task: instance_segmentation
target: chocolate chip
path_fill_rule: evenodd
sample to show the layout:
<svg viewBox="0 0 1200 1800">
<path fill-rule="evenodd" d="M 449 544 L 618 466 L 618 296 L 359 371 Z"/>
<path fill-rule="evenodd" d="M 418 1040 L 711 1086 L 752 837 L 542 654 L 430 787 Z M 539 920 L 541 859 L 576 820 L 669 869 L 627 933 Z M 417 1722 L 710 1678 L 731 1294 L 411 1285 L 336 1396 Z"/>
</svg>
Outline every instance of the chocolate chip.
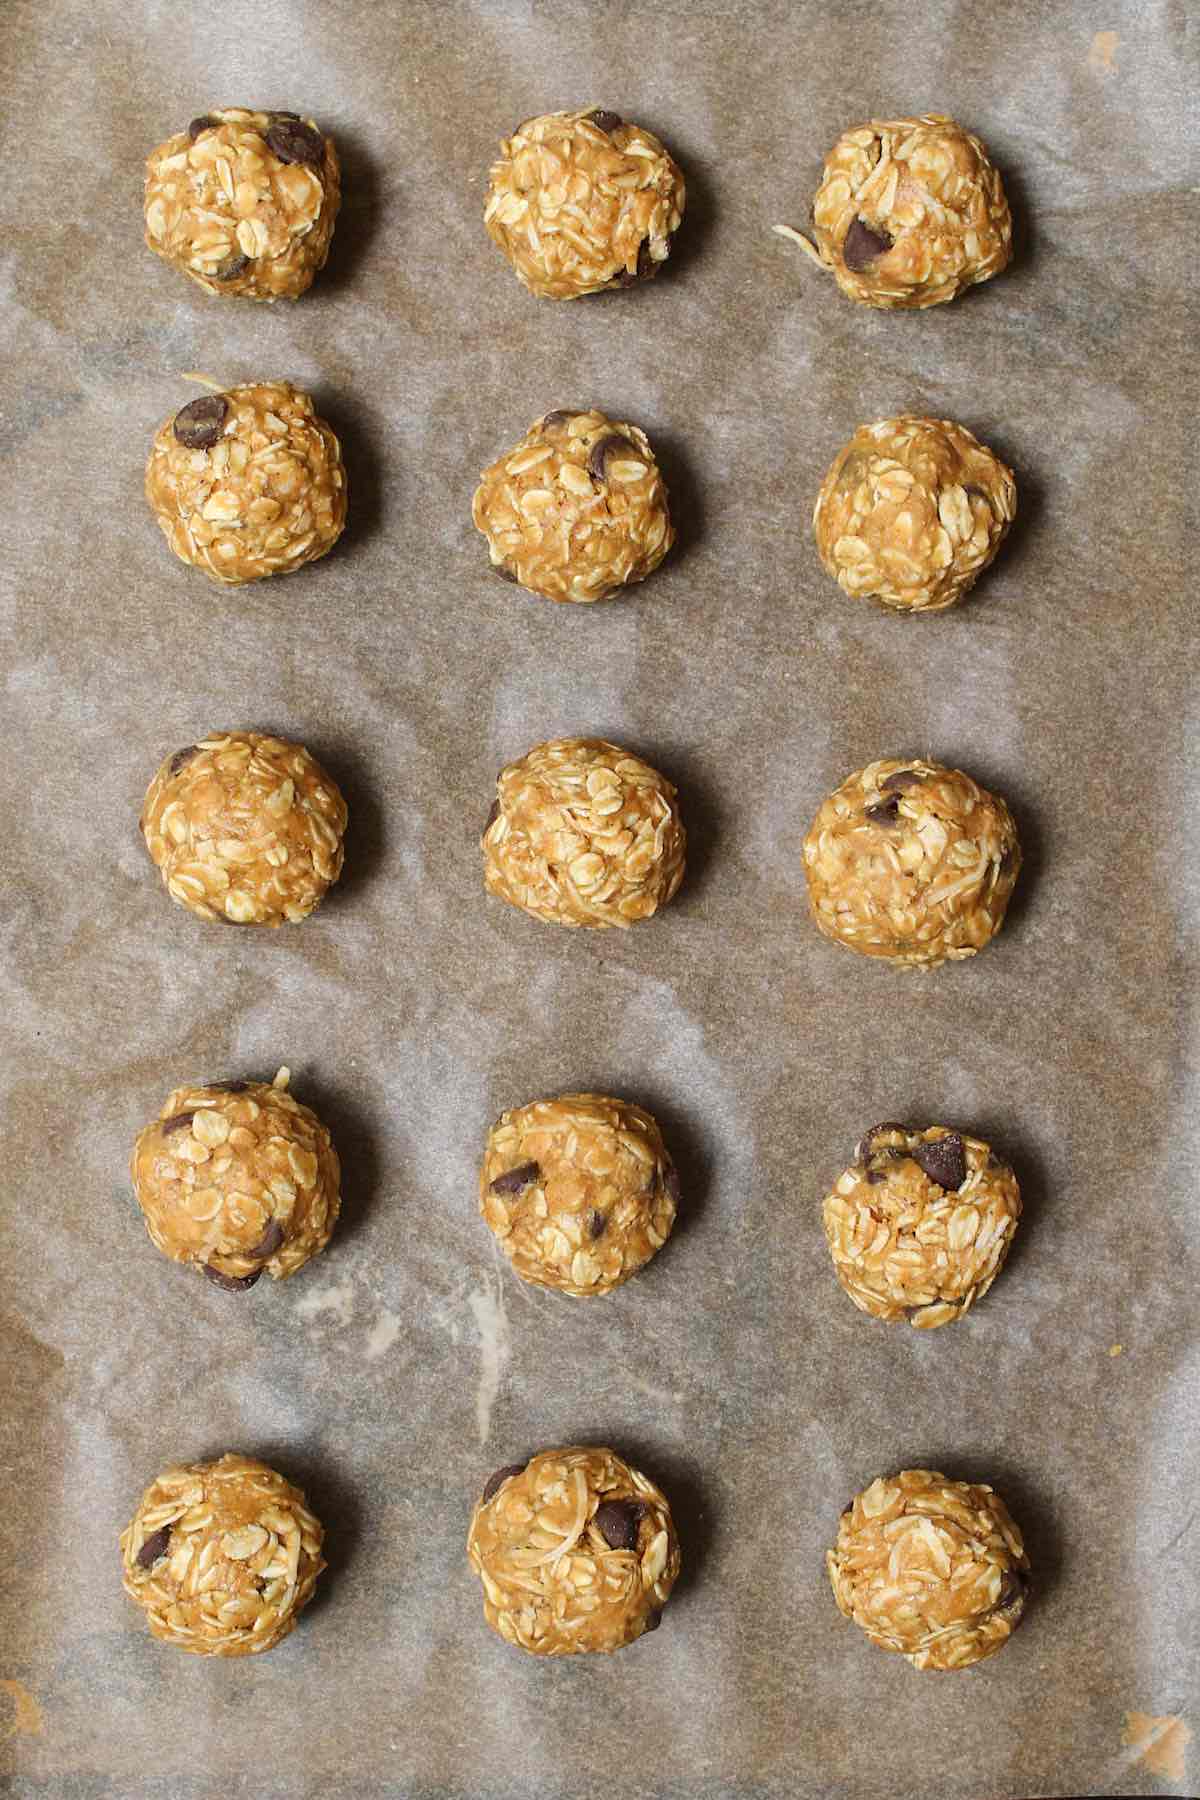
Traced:
<svg viewBox="0 0 1200 1800">
<path fill-rule="evenodd" d="M 517 1194 L 539 1178 L 540 1172 L 539 1164 L 534 1160 L 507 1170 L 490 1182 L 490 1191 L 503 1195 Z"/>
<path fill-rule="evenodd" d="M 519 584 L 519 577 L 503 563 L 489 565 L 494 573 L 506 581 L 513 584 Z"/>
<path fill-rule="evenodd" d="M 493 802 L 486 819 L 484 830 L 484 836 L 489 831 L 499 816 L 501 809 L 499 800 L 498 799 Z"/>
<path fill-rule="evenodd" d="M 195 1115 L 193 1111 L 184 1111 L 170 1117 L 161 1124 L 161 1131 L 164 1136 L 179 1130 L 190 1127 Z"/>
<path fill-rule="evenodd" d="M 544 416 L 541 422 L 542 429 L 555 429 L 565 424 L 578 415 L 576 411 L 564 409 L 557 409 L 549 412 Z"/>
<path fill-rule="evenodd" d="M 656 274 L 660 265 L 651 252 L 649 238 L 644 238 L 639 245 L 636 274 L 639 281 L 653 278 Z"/>
<path fill-rule="evenodd" d="M 228 403 L 224 395 L 203 395 L 186 405 L 176 414 L 173 424 L 174 435 L 182 446 L 189 449 L 209 449 L 218 442 L 228 410 Z"/>
<path fill-rule="evenodd" d="M 266 1261 L 281 1247 L 285 1238 L 285 1232 L 278 1220 L 272 1218 L 268 1223 L 263 1235 L 258 1244 L 245 1253 L 249 1256 Z"/>
<path fill-rule="evenodd" d="M 206 1084 L 210 1091 L 237 1094 L 247 1091 L 251 1084 L 247 1081 L 239 1080 L 231 1081 L 217 1081 Z"/>
<path fill-rule="evenodd" d="M 599 108 L 586 115 L 587 121 L 606 134 L 610 134 L 624 123 L 620 115 Z"/>
<path fill-rule="evenodd" d="M 842 246 L 842 256 L 846 267 L 856 273 L 867 267 L 881 255 L 892 247 L 892 239 L 886 234 L 866 225 L 862 219 L 856 217 L 851 223 Z"/>
<path fill-rule="evenodd" d="M 216 129 L 220 123 L 210 115 L 201 115 L 192 119 L 187 128 L 187 134 L 191 142 L 195 142 L 202 133 L 210 129 Z"/>
<path fill-rule="evenodd" d="M 145 1539 L 135 1559 L 139 1567 L 147 1570 L 166 1553 L 172 1526 L 168 1524 L 161 1527 Z"/>
<path fill-rule="evenodd" d="M 661 1624 L 663 1615 L 661 1609 L 657 1609 L 649 1612 L 643 1636 L 657 1630 Z"/>
<path fill-rule="evenodd" d="M 886 800 L 873 804 L 865 808 L 865 817 L 873 823 L 882 827 L 889 828 L 897 824 L 899 817 L 899 799 L 895 795 Z"/>
<path fill-rule="evenodd" d="M 209 1263 L 204 1270 L 206 1277 L 215 1285 L 227 1291 L 243 1291 L 253 1286 L 260 1278 L 262 1270 L 257 1270 L 245 1277 L 228 1276 Z"/>
<path fill-rule="evenodd" d="M 213 278 L 224 283 L 237 279 L 249 265 L 251 259 L 240 252 L 227 258 L 216 267 Z"/>
<path fill-rule="evenodd" d="M 966 1162 L 963 1141 L 960 1134 L 953 1132 L 941 1138 L 924 1143 L 913 1151 L 913 1158 L 929 1178 L 948 1191 L 955 1190 L 961 1186 L 966 1177 Z"/>
<path fill-rule="evenodd" d="M 677 1170 L 672 1163 L 667 1169 L 664 1178 L 664 1184 L 668 1195 L 677 1208 L 680 1204 L 682 1195 L 680 1178 Z"/>
<path fill-rule="evenodd" d="M 594 1523 L 611 1549 L 636 1551 L 638 1539 L 638 1527 L 646 1509 L 642 1502 L 630 1500 L 614 1500 L 601 1503 L 594 1516 Z"/>
<path fill-rule="evenodd" d="M 587 468 L 589 475 L 597 481 L 606 481 L 606 464 L 609 457 L 615 454 L 637 455 L 635 447 L 629 440 L 617 434 L 610 433 L 602 437 L 593 445 L 588 457 Z"/>
<path fill-rule="evenodd" d="M 523 1472 L 526 1464 L 513 1464 L 504 1466 L 493 1473 L 485 1483 L 482 1494 L 482 1502 L 488 1502 L 507 1479 Z"/>
<path fill-rule="evenodd" d="M 923 778 L 917 771 L 909 769 L 895 771 L 880 784 L 882 792 L 892 793 L 906 791 L 921 785 Z"/>
<path fill-rule="evenodd" d="M 295 115 L 276 113 L 273 122 L 265 134 L 265 143 L 279 160 L 287 164 L 304 164 L 319 172 L 323 169 L 325 152 L 324 140 L 320 132 L 306 124 Z"/>
<path fill-rule="evenodd" d="M 855 1156 L 857 1161 L 866 1161 L 874 1152 L 874 1139 L 885 1133 L 899 1133 L 907 1136 L 909 1129 L 907 1125 L 893 1121 L 886 1121 L 871 1128 L 863 1136 L 856 1147 Z"/>
<path fill-rule="evenodd" d="M 178 750 L 171 756 L 168 766 L 168 775 L 173 776 L 179 774 L 182 769 L 199 751 L 199 746 L 191 745 Z"/>
<path fill-rule="evenodd" d="M 598 1208 L 590 1208 L 587 1214 L 585 1223 L 588 1234 L 593 1240 L 599 1238 L 606 1229 L 607 1218 Z"/>
<path fill-rule="evenodd" d="M 1023 1608 L 1028 1596 L 1030 1585 L 1028 1576 L 1021 1570 L 1014 1569 L 1004 1572 L 999 1595 L 992 1612 L 1003 1613 L 1013 1611 L 1019 1613 Z"/>
</svg>

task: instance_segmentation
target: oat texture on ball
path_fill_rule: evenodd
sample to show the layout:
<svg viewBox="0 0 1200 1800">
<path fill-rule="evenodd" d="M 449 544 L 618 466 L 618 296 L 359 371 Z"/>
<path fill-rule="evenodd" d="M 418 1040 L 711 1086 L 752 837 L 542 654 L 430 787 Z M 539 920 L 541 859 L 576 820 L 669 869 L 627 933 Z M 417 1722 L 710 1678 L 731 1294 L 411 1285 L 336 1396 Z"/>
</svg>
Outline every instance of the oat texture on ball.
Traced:
<svg viewBox="0 0 1200 1800">
<path fill-rule="evenodd" d="M 339 161 L 333 141 L 313 122 L 293 113 L 226 108 L 201 115 L 150 153 L 146 167 L 144 207 L 146 245 L 212 294 L 268 301 L 302 296 L 326 261 L 340 201 Z"/>
<path fill-rule="evenodd" d="M 1011 217 L 1001 178 L 981 140 L 946 115 L 930 114 L 891 120 L 872 120 L 844 132 L 828 155 L 812 207 L 813 242 L 788 225 L 774 227 L 823 268 L 832 272 L 842 292 L 854 301 L 881 309 L 918 309 L 950 301 L 972 285 L 988 280 L 1007 266 L 1012 254 Z"/>
<path fill-rule="evenodd" d="M 338 786 L 302 745 L 252 731 L 213 734 L 166 757 L 150 784 L 138 822 L 148 850 L 172 899 L 203 919 L 237 925 L 277 926 L 301 921 L 312 912 L 341 873 L 348 812 Z"/>
<path fill-rule="evenodd" d="M 669 256 L 672 237 L 682 221 L 685 203 L 685 180 L 666 148 L 653 134 L 604 109 L 591 108 L 539 116 L 525 121 L 501 145 L 501 155 L 492 168 L 483 214 L 487 230 L 526 287 L 537 296 L 554 299 L 573 298 L 653 278 Z"/>
<path fill-rule="evenodd" d="M 316 415 L 312 398 L 286 381 L 249 383 L 196 398 L 162 423 L 153 443 L 145 474 L 145 496 L 168 543 L 178 557 L 222 584 L 236 585 L 291 572 L 325 555 L 339 539 L 347 517 L 347 484 L 338 439 L 328 424 Z"/>
<path fill-rule="evenodd" d="M 852 950 L 901 965 L 930 968 L 950 959 L 968 958 L 986 945 L 1000 928 L 1020 869 L 1021 855 L 1015 825 L 1005 801 L 978 785 L 968 774 L 920 759 L 876 761 L 847 778 L 821 805 L 802 845 L 811 913 L 821 933 Z"/>
<path fill-rule="evenodd" d="M 170 1466 L 148 1487 L 120 1541 L 125 1592 L 141 1608 L 151 1633 L 158 1639 L 195 1654 L 235 1658 L 270 1650 L 292 1631 L 325 1566 L 322 1556 L 323 1530 L 299 1489 L 263 1462 L 228 1452 L 217 1461 Z"/>
<path fill-rule="evenodd" d="M 965 428 L 949 421 L 906 415 L 860 427 L 834 460 L 820 489 L 813 515 L 814 536 L 824 566 L 850 597 L 874 599 L 892 609 L 908 612 L 944 610 L 962 599 L 996 554 L 1016 514 L 1016 486 L 1012 472 Z"/>
<path fill-rule="evenodd" d="M 939 1472 L 917 1469 L 878 1479 L 857 1495 L 841 1517 L 836 1544 L 825 1559 L 837 1606 L 879 1647 L 902 1654 L 917 1670 L 965 1669 L 1000 1650 L 1022 1619 L 1029 1590 L 1029 1565 L 1021 1535 L 999 1495 L 990 1486 L 949 1480 Z"/>
<path fill-rule="evenodd" d="M 289 1073 L 285 1067 L 270 1084 L 244 1080 L 197 1083 L 176 1088 L 168 1096 L 158 1117 L 139 1132 L 131 1155 L 131 1181 L 151 1239 L 165 1255 L 196 1270 L 221 1289 L 236 1292 L 252 1288 L 265 1271 L 274 1280 L 286 1280 L 328 1245 L 340 1208 L 340 1164 L 329 1132 L 317 1115 L 287 1092 Z"/>
<path fill-rule="evenodd" d="M 486 1484 L 472 1516 L 467 1543 L 468 1557 L 484 1588 L 484 1618 L 496 1633 L 513 1645 L 538 1656 L 617 1651 L 656 1627 L 680 1570 L 680 1549 L 667 1499 L 653 1483 L 609 1448 L 573 1447 L 540 1452 L 527 1462 L 499 1468 Z"/>
<path fill-rule="evenodd" d="M 633 1103 L 596 1093 L 576 1093 L 538 1101 L 503 1113 L 489 1133 L 480 1175 L 480 1211 L 518 1274 L 528 1282 L 578 1297 L 605 1294 L 637 1273 L 663 1245 L 673 1226 L 680 1195 L 678 1176 L 654 1117 Z"/>
<path fill-rule="evenodd" d="M 1007 1257 L 1021 1214 L 1020 1190 L 1014 1172 L 984 1141 L 941 1125 L 918 1129 L 890 1122 L 874 1126 L 860 1141 L 854 1158 L 823 1202 L 824 1229 L 838 1280 L 856 1306 L 876 1318 L 891 1322 L 906 1320 L 919 1329 L 937 1328 L 961 1318 L 990 1288 Z"/>
<path fill-rule="evenodd" d="M 650 765 L 616 745 L 597 739 L 569 738 L 542 743 L 502 770 L 497 779 L 498 794 L 482 838 L 485 886 L 489 892 L 545 922 L 572 927 L 624 928 L 650 917 L 674 897 L 684 874 L 685 836 L 674 787 Z"/>
<path fill-rule="evenodd" d="M 610 598 L 656 570 L 674 542 L 666 489 L 650 443 L 638 426 L 610 419 L 600 412 L 557 410 L 535 420 L 520 443 L 483 471 L 473 502 L 473 521 L 486 539 L 494 572 L 544 597 L 561 602 L 588 603 Z"/>
</svg>

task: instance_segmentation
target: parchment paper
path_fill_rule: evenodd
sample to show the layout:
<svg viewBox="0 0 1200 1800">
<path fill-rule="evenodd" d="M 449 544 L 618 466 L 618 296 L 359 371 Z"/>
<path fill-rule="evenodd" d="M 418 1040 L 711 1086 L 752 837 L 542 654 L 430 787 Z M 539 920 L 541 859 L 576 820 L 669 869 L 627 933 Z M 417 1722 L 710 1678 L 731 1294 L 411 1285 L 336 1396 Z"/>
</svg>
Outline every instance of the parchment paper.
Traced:
<svg viewBox="0 0 1200 1800">
<path fill-rule="evenodd" d="M 8 2 L 2 32 L 5 304 L 3 905 L 4 1278 L 0 1786 L 15 1795 L 501 1798 L 1015 1796 L 1196 1791 L 1197 1685 L 1196 1099 L 1189 1063 L 1195 932 L 1195 37 L 1185 6 L 542 4 Z M 823 793 L 866 760 L 912 751 L 963 765 L 1011 799 L 1028 854 L 1009 928 L 986 955 L 921 980 L 829 946 L 807 921 L 798 843 Z M 677 1510 L 687 1570 L 659 1634 L 616 1658 L 540 1664 L 491 1637 L 462 1550 L 471 1501 L 489 1470 L 546 1444 L 610 1441 L 663 1482 Z M 272 1074 L 282 1061 L 333 1129 L 345 1166 L 343 1223 L 328 1254 L 287 1285 L 225 1296 L 155 1254 L 127 1187 L 130 1141 L 178 1080 Z M 196 368 L 225 382 L 281 374 L 313 388 L 346 444 L 352 524 L 336 554 L 301 575 L 222 592 L 171 559 L 140 495 L 147 445 Z M 804 222 L 823 153 L 848 122 L 931 106 L 980 130 L 1003 169 L 1023 237 L 1015 269 L 952 307 L 895 317 L 855 309 L 769 226 Z M 475 1172 L 486 1123 L 506 1104 L 587 1085 L 632 1095 L 659 1115 L 686 1180 L 680 1229 L 645 1275 L 591 1305 L 523 1288 L 476 1217 Z M 351 802 L 346 879 L 310 923 L 274 934 L 207 929 L 168 902 L 135 832 L 140 797 L 161 756 L 211 729 L 252 724 L 299 737 L 330 765 Z M 151 1641 L 121 1591 L 115 1537 L 160 1466 L 236 1447 L 265 1456 L 304 1485 L 328 1527 L 329 1572 L 299 1631 L 269 1657 L 229 1664 L 176 1655 Z M 545 929 L 483 896 L 477 842 L 497 767 L 545 736 L 607 734 L 647 755 L 679 783 L 693 848 L 682 898 L 651 926 L 602 936 Z M 914 1463 L 997 1483 L 1028 1535 L 1039 1594 L 1013 1645 L 973 1673 L 935 1678 L 874 1650 L 835 1611 L 821 1562 L 847 1498 L 876 1474 Z M 818 1206 L 866 1126 L 891 1116 L 959 1123 L 994 1140 L 1017 1164 L 1028 1210 L 1008 1272 L 968 1321 L 929 1336 L 867 1321 L 835 1286 Z M 211 103 L 303 108 L 337 132 L 348 193 L 328 270 L 299 306 L 212 301 L 141 247 L 141 162 L 153 144 Z M 823 469 L 858 422 L 909 408 L 959 418 L 1016 465 L 1022 516 L 1000 562 L 962 609 L 933 619 L 892 618 L 844 599 L 819 569 L 808 521 Z M 529 113 L 594 101 L 660 131 L 687 171 L 689 212 L 670 269 L 651 287 L 576 305 L 535 303 L 509 273 L 480 224 L 486 171 L 501 134 Z M 644 425 L 664 454 L 680 546 L 656 578 L 621 604 L 554 608 L 494 580 L 468 512 L 477 472 L 546 408 L 594 403 Z"/>
</svg>

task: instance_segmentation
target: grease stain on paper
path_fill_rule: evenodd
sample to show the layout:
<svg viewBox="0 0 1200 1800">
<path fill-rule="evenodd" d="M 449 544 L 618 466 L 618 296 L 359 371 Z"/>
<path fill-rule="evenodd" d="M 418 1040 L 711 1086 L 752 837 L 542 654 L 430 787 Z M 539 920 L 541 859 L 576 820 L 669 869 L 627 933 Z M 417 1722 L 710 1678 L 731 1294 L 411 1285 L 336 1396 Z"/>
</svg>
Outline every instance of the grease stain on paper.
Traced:
<svg viewBox="0 0 1200 1800">
<path fill-rule="evenodd" d="M 314 1319 L 328 1313 L 334 1316 L 335 1322 L 342 1326 L 347 1326 L 352 1322 L 354 1314 L 354 1296 L 352 1282 L 348 1277 L 344 1282 L 311 1289 L 296 1302 L 294 1310 L 298 1317 L 307 1320 Z"/>
<path fill-rule="evenodd" d="M 480 1445 L 486 1446 L 490 1433 L 492 1412 L 500 1389 L 502 1376 L 511 1356 L 511 1348 L 502 1277 L 498 1276 L 494 1288 L 488 1283 L 468 1295 L 467 1300 L 479 1338 L 480 1361 L 475 1400 L 475 1413 Z"/>
<path fill-rule="evenodd" d="M 41 1707 L 35 1698 L 19 1681 L 4 1678 L 0 1683 L 0 1693 L 8 1696 L 12 1704 L 11 1714 L 6 1717 L 7 1708 L 0 1708 L 0 1743 L 20 1735 L 41 1736 L 44 1732 L 44 1717 Z"/>
<path fill-rule="evenodd" d="M 1180 1783 L 1185 1777 L 1186 1749 L 1193 1735 L 1184 1720 L 1174 1715 L 1156 1716 L 1137 1711 L 1125 1713 L 1125 1724 L 1121 1742 L 1137 1752 L 1136 1758 L 1148 1771 Z"/>
<path fill-rule="evenodd" d="M 1093 38 L 1087 60 L 1090 67 L 1105 75 L 1112 75 L 1119 73 L 1115 58 L 1120 41 L 1119 34 L 1110 30 L 1104 30 L 1096 33 Z"/>
</svg>

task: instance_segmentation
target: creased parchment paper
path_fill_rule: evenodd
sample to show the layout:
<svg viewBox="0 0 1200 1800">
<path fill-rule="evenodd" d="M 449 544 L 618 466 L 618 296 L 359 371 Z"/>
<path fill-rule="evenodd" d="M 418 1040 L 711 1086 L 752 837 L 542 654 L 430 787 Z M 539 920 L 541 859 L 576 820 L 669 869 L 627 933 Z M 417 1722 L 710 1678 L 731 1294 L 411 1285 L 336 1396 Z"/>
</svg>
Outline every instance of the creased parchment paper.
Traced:
<svg viewBox="0 0 1200 1800">
<path fill-rule="evenodd" d="M 1195 1792 L 1197 1759 L 1197 1137 L 1190 1012 L 1196 972 L 1196 39 L 1184 6 L 546 4 L 8 4 L 0 14 L 4 156 L 3 657 L 3 1255 L 0 1786 L 21 1796 L 736 1800 Z M 825 943 L 807 921 L 798 843 L 823 793 L 873 756 L 921 752 L 967 768 L 1012 801 L 1028 855 L 1008 928 L 984 956 L 916 980 Z M 491 1468 L 561 1441 L 608 1441 L 660 1480 L 676 1506 L 686 1572 L 659 1634 L 615 1658 L 540 1664 L 490 1637 L 462 1550 L 471 1501 Z M 332 1128 L 345 1165 L 345 1217 L 329 1253 L 285 1286 L 222 1294 L 154 1253 L 127 1188 L 129 1144 L 178 1080 L 272 1074 L 282 1061 Z M 148 442 L 199 368 L 223 382 L 283 375 L 311 388 L 345 441 L 352 523 L 338 551 L 301 575 L 222 592 L 171 559 L 140 495 Z M 933 106 L 980 132 L 1002 167 L 1023 234 L 1016 268 L 957 304 L 910 317 L 854 309 L 770 226 L 803 223 L 823 153 L 848 122 Z M 681 1226 L 649 1270 L 608 1300 L 574 1303 L 517 1284 L 476 1216 L 475 1173 L 486 1124 L 506 1104 L 589 1085 L 630 1095 L 658 1114 L 685 1179 Z M 311 922 L 274 934 L 205 929 L 167 901 L 135 832 L 140 798 L 161 756 L 213 728 L 252 725 L 300 737 L 336 774 L 352 808 L 345 880 Z M 232 1447 L 264 1456 L 302 1484 L 328 1527 L 329 1572 L 294 1638 L 261 1660 L 205 1663 L 153 1644 L 121 1591 L 115 1537 L 160 1466 Z M 484 899 L 477 842 L 498 766 L 545 736 L 604 733 L 643 753 L 680 785 L 693 855 L 680 901 L 630 935 L 555 932 Z M 871 1477 L 909 1463 L 996 1482 L 1028 1535 L 1039 1595 L 1014 1643 L 974 1673 L 935 1678 L 874 1650 L 836 1613 L 821 1564 L 841 1507 Z M 884 1117 L 954 1122 L 994 1140 L 1018 1167 L 1028 1210 L 1009 1269 L 968 1321 L 929 1336 L 860 1317 L 834 1283 L 818 1203 L 863 1129 Z M 141 247 L 140 188 L 145 152 L 210 104 L 300 108 L 337 132 L 347 196 L 329 267 L 303 303 L 267 309 L 209 299 Z M 911 408 L 960 419 L 1017 469 L 1022 516 L 994 571 L 947 617 L 893 618 L 845 599 L 819 569 L 808 518 L 826 464 L 860 421 Z M 534 302 L 482 231 L 485 174 L 501 134 L 529 113 L 593 101 L 660 132 L 687 172 L 690 205 L 674 261 L 653 286 L 574 305 Z M 588 610 L 543 604 L 492 578 L 468 510 L 477 473 L 547 407 L 595 405 L 642 424 L 660 448 L 681 528 L 678 552 L 630 599 Z"/>
</svg>

